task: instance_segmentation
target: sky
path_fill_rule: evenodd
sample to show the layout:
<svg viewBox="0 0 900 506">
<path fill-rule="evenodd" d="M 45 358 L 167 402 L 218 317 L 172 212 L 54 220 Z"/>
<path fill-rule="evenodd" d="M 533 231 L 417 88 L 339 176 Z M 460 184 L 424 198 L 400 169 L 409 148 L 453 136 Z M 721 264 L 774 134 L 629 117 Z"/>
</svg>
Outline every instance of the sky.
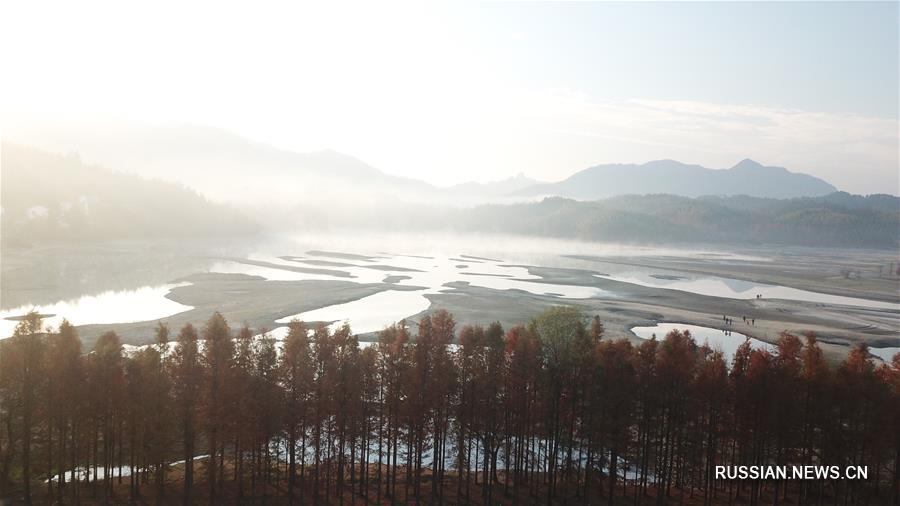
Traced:
<svg viewBox="0 0 900 506">
<path fill-rule="evenodd" d="M 726 169 L 745 158 L 822 177 L 841 189 L 857 193 L 900 193 L 898 100 L 900 45 L 898 2 L 622 3 L 304 3 L 152 2 L 27 2 L 4 3 L 0 20 L 0 42 L 3 48 L 0 111 L 4 132 L 35 123 L 126 121 L 160 124 L 185 122 L 227 129 L 255 140 L 298 151 L 332 149 L 357 157 L 386 172 L 441 184 L 502 179 L 520 173 L 539 180 L 558 181 L 585 167 L 603 163 L 638 163 L 665 158 Z"/>
</svg>

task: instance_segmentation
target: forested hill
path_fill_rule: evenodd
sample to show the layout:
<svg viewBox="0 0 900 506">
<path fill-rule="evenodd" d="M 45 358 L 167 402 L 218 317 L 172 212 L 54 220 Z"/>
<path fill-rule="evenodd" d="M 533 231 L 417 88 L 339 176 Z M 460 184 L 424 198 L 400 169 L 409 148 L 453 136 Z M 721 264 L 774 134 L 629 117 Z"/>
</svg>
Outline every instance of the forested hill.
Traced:
<svg viewBox="0 0 900 506">
<path fill-rule="evenodd" d="M 505 206 L 491 205 L 460 211 L 455 225 L 468 230 L 528 234 L 609 241 L 672 242 L 770 243 L 795 245 L 891 248 L 900 244 L 900 198 L 888 195 L 857 196 L 837 192 L 823 197 L 786 199 L 768 199 L 744 196 L 691 198 L 669 195 L 630 195 L 589 202 L 550 197 L 540 202 Z"/>
<path fill-rule="evenodd" d="M 560 182 L 533 185 L 518 191 L 516 195 L 529 196 L 556 196 L 586 200 L 592 200 L 626 194 L 647 193 L 663 193 L 695 197 L 705 195 L 748 195 L 771 198 L 789 198 L 807 196 L 822 196 L 837 191 L 835 187 L 823 180 L 807 174 L 792 172 L 782 167 L 767 167 L 747 158 L 729 169 L 717 170 L 670 160 L 658 160 L 639 165 L 635 164 L 619 164 L 599 165 L 585 169 Z"/>
<path fill-rule="evenodd" d="M 381 200 L 377 204 L 349 201 L 343 206 L 326 206 L 311 202 L 288 213 L 261 215 L 260 221 L 280 230 L 291 225 L 312 228 L 336 225 L 385 230 L 453 230 L 510 233 L 596 240 L 653 243 L 703 242 L 736 244 L 765 243 L 790 245 L 895 248 L 900 244 L 900 198 L 889 195 L 860 196 L 837 192 L 823 196 L 782 199 L 752 197 L 747 195 L 686 197 L 664 194 L 618 196 L 596 201 L 581 201 L 555 197 L 538 202 L 458 208 L 434 204 L 405 204 L 398 200 Z M 255 224 L 235 208 L 210 202 L 188 187 L 85 164 L 78 157 L 57 155 L 5 142 L 0 157 L 2 192 L 2 235 L 7 244 L 73 240 L 140 239 L 240 235 L 257 230 Z M 298 191 L 296 185 L 284 184 L 284 190 Z M 210 169 L 209 178 L 216 179 L 220 174 Z"/>
<path fill-rule="evenodd" d="M 195 192 L 181 185 L 148 179 L 84 164 L 76 156 L 61 156 L 4 141 L 0 155 L 0 168 L 2 172 L 2 235 L 5 241 L 31 243 L 52 240 L 58 241 L 77 240 L 149 238 L 242 234 L 255 231 L 256 225 L 232 208 L 210 202 Z"/>
</svg>

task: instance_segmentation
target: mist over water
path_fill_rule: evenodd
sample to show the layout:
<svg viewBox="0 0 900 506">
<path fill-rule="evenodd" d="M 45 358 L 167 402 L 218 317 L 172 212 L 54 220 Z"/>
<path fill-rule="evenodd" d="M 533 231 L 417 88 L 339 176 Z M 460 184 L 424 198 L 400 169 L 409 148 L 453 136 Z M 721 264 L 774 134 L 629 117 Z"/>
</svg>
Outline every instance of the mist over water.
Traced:
<svg viewBox="0 0 900 506">
<path fill-rule="evenodd" d="M 773 261 L 760 250 L 739 254 L 723 248 L 686 248 L 619 244 L 498 234 L 451 233 L 386 233 L 343 230 L 318 233 L 266 234 L 231 242 L 193 243 L 180 254 L 170 249 L 163 264 L 149 263 L 129 284 L 116 269 L 96 269 L 94 263 L 84 259 L 96 254 L 96 261 L 104 261 L 105 255 L 91 252 L 55 257 L 61 276 L 44 284 L 66 288 L 59 291 L 28 286 L 21 279 L 3 285 L 4 299 L 17 302 L 3 308 L 2 318 L 19 317 L 32 308 L 52 316 L 46 323 L 56 327 L 64 316 L 77 325 L 93 323 L 123 323 L 164 318 L 192 308 L 166 297 L 172 288 L 183 286 L 192 274 L 243 274 L 270 281 L 294 281 L 313 280 L 385 285 L 383 292 L 299 313 L 282 315 L 275 323 L 284 323 L 293 318 L 337 324 L 348 321 L 356 333 L 374 332 L 395 321 L 415 315 L 430 307 L 429 295 L 453 293 L 459 285 L 547 296 L 561 304 L 583 300 L 616 300 L 618 293 L 579 283 L 548 282 L 529 270 L 535 266 L 592 272 L 596 279 L 609 279 L 645 287 L 680 290 L 698 294 L 737 299 L 773 298 L 889 309 L 897 309 L 897 304 L 824 294 L 791 288 L 662 269 L 618 265 L 617 260 L 662 259 L 669 261 L 704 259 L 715 264 L 721 262 L 765 264 Z M 130 248 L 120 247 L 116 255 L 122 265 L 135 265 L 146 254 L 141 243 L 131 243 Z M 17 322 L 3 318 L 0 330 L 7 337 Z M 78 278 L 85 291 L 73 294 L 67 279 Z M 41 271 L 42 262 L 20 268 Z"/>
<path fill-rule="evenodd" d="M 445 283 L 458 282 L 501 290 L 514 289 L 557 296 L 562 299 L 604 296 L 597 288 L 539 283 L 540 277 L 530 274 L 526 266 L 585 268 L 586 262 L 563 255 L 646 256 L 690 257 L 709 254 L 722 258 L 764 260 L 759 257 L 736 254 L 723 250 L 702 250 L 587 242 L 495 234 L 417 233 L 382 233 L 345 230 L 325 233 L 292 233 L 256 236 L 234 241 L 194 242 L 179 244 L 111 243 L 107 250 L 101 247 L 48 251 L 30 263 L 19 257 L 16 271 L 4 271 L 1 332 L 8 337 L 16 322 L 4 318 L 19 316 L 31 309 L 54 316 L 46 321 L 55 327 L 64 316 L 77 325 L 92 323 L 121 323 L 162 318 L 191 308 L 165 297 L 179 280 L 194 273 L 241 273 L 273 280 L 318 280 L 380 283 L 390 276 L 400 276 L 399 285 L 420 288 L 413 292 L 398 292 L 392 303 L 406 300 L 396 317 L 410 316 L 427 307 L 426 294 L 446 290 Z M 352 312 L 336 314 L 347 307 L 336 307 L 323 320 L 349 320 L 368 329 L 367 319 L 374 317 Z M 333 258 L 331 253 L 360 255 L 367 258 Z M 148 247 L 163 261 L 147 261 Z M 358 301 L 351 308 L 371 307 Z M 290 268 L 309 269 L 316 272 L 296 272 Z M 376 300 L 389 300 L 389 295 L 379 294 Z M 248 260 L 267 265 L 251 265 L 240 260 Z M 4 263 L 13 250 L 5 249 Z M 35 279 L 43 280 L 38 286 L 32 285 Z"/>
</svg>

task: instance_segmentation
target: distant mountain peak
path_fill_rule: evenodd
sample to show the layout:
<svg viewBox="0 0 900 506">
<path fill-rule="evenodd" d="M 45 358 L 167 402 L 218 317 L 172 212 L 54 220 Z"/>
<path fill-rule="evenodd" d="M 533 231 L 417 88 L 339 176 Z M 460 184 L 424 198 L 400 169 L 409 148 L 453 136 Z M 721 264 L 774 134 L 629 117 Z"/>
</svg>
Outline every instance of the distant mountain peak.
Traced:
<svg viewBox="0 0 900 506">
<path fill-rule="evenodd" d="M 688 164 L 675 160 L 671 159 L 659 159 L 657 160 L 652 160 L 647 162 L 642 165 L 646 166 L 684 166 Z M 618 165 L 629 165 L 627 164 L 615 164 Z"/>
<path fill-rule="evenodd" d="M 664 171 L 682 171 L 690 169 L 702 168 L 697 165 L 684 163 L 673 159 L 660 159 L 647 162 L 639 166 L 648 169 Z M 616 164 L 611 166 L 622 168 L 623 167 L 632 167 L 632 164 Z"/>
<path fill-rule="evenodd" d="M 744 195 L 769 198 L 817 197 L 833 193 L 837 189 L 825 181 L 810 175 L 792 172 L 782 167 L 765 166 L 751 159 L 746 159 L 727 170 L 716 170 L 693 164 L 687 164 L 674 160 L 656 160 L 640 164 L 611 164 L 594 166 L 575 173 L 565 180 L 555 183 L 533 185 L 515 193 L 520 196 L 547 196 L 552 195 L 583 200 L 593 200 L 621 195 L 668 194 L 690 197 L 709 195 Z"/>
<path fill-rule="evenodd" d="M 730 169 L 754 169 L 763 168 L 763 165 L 751 159 L 747 158 L 742 160 Z"/>
</svg>

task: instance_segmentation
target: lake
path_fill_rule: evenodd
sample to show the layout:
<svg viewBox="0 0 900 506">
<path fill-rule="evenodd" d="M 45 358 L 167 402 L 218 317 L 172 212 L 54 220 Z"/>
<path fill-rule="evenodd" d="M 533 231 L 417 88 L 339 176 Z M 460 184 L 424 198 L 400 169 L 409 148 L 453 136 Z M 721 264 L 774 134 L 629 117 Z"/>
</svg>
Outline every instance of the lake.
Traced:
<svg viewBox="0 0 900 506">
<path fill-rule="evenodd" d="M 194 298 L 172 300 L 170 292 L 191 283 L 191 274 L 206 273 L 251 275 L 265 283 L 286 283 L 311 281 L 353 283 L 375 286 L 377 291 L 334 303 L 334 299 L 296 311 L 284 311 L 264 319 L 274 333 L 283 333 L 283 325 L 292 318 L 338 325 L 348 320 L 356 334 L 374 332 L 393 322 L 419 314 L 430 307 L 433 298 L 449 302 L 448 295 L 467 293 L 466 301 L 481 300 L 482 307 L 463 308 L 488 320 L 503 318 L 499 312 L 522 306 L 521 315 L 533 315 L 548 303 L 578 303 L 594 307 L 635 299 L 629 285 L 668 291 L 673 290 L 731 300 L 751 300 L 761 293 L 765 302 L 786 300 L 828 305 L 839 315 L 847 311 L 841 307 L 878 309 L 881 323 L 856 314 L 862 332 L 874 327 L 873 334 L 883 336 L 885 322 L 895 330 L 900 305 L 882 301 L 820 293 L 791 287 L 756 283 L 725 277 L 575 259 L 577 255 L 639 262 L 643 259 L 703 260 L 711 265 L 748 263 L 770 265 L 775 273 L 780 268 L 778 262 L 760 250 L 738 254 L 722 248 L 651 247 L 498 235 L 335 233 L 318 235 L 271 237 L 226 247 L 208 248 L 175 244 L 166 249 L 156 244 L 149 248 L 138 245 L 118 246 L 107 251 L 97 245 L 89 253 L 64 250 L 49 263 L 40 258 L 11 270 L 4 265 L 3 301 L 16 300 L 16 306 L 0 308 L 0 338 L 9 336 L 17 322 L 13 319 L 32 309 L 51 316 L 45 323 L 56 327 L 64 316 L 77 325 L 152 322 L 191 310 L 193 304 L 206 311 Z M 651 304 L 681 299 L 641 295 L 637 302 Z M 15 258 L 20 264 L 31 257 L 25 252 Z M 893 347 L 887 347 L 872 353 L 886 356 Z M 496 305 L 492 290 L 506 299 Z M 700 335 L 711 340 L 721 338 L 713 333 Z M 277 312 L 277 304 L 263 308 Z M 770 314 L 781 314 L 776 304 Z M 607 283 L 603 280 L 617 281 L 627 285 Z M 633 322 L 647 319 L 635 316 Z"/>
</svg>

